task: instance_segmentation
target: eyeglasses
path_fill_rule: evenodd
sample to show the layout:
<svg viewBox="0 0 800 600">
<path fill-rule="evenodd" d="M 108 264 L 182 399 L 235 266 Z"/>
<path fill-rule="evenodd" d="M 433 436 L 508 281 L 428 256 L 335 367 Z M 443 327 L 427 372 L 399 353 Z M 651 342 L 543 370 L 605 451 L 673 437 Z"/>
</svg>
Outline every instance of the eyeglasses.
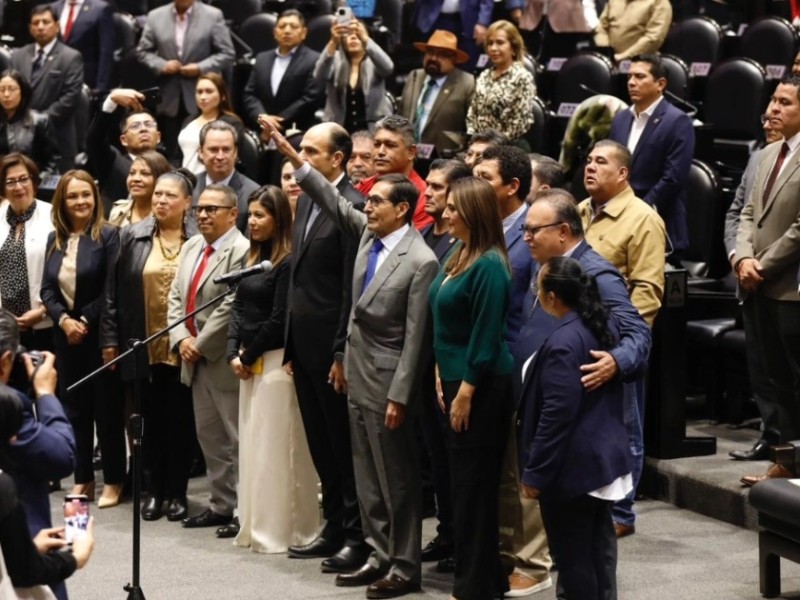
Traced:
<svg viewBox="0 0 800 600">
<path fill-rule="evenodd" d="M 198 205 L 191 208 L 192 213 L 198 216 L 205 212 L 207 215 L 212 217 L 216 215 L 217 211 L 221 209 L 231 210 L 234 208 L 230 206 L 210 205 Z"/>
<path fill-rule="evenodd" d="M 555 226 L 559 226 L 563 224 L 563 222 L 556 222 L 548 224 L 532 227 L 525 224 L 520 225 L 520 230 L 523 234 L 527 234 L 531 237 L 533 237 L 541 230 L 551 227 Z"/>
<path fill-rule="evenodd" d="M 157 129 L 157 123 L 151 119 L 146 121 L 137 121 L 132 123 L 127 127 L 125 131 L 138 131 L 144 128 L 148 129 L 153 130 Z"/>
<path fill-rule="evenodd" d="M 385 203 L 390 201 L 388 200 L 376 195 L 371 195 L 366 199 L 365 204 L 370 204 L 376 207 L 381 205 Z"/>
<path fill-rule="evenodd" d="M 31 181 L 31 177 L 27 175 L 20 177 L 16 179 L 6 179 L 4 183 L 6 188 L 10 189 L 15 187 L 19 184 L 24 186 Z"/>
</svg>

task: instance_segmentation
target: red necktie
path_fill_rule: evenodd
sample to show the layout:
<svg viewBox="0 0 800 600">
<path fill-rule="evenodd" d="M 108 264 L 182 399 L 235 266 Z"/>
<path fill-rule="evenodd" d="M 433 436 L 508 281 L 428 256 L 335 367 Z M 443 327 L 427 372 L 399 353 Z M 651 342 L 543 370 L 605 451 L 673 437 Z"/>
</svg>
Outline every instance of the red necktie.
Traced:
<svg viewBox="0 0 800 600">
<path fill-rule="evenodd" d="M 791 6 L 791 13 L 792 19 L 796 19 L 796 18 L 800 17 L 800 0 L 791 0 L 790 4 Z"/>
<path fill-rule="evenodd" d="M 188 314 L 195 310 L 196 304 L 196 296 L 200 281 L 208 263 L 211 255 L 214 251 L 214 247 L 209 245 L 205 247 L 202 259 L 191 281 L 187 297 L 186 312 Z M 192 336 L 197 337 L 198 333 L 196 328 L 194 316 L 185 322 Z"/>
<path fill-rule="evenodd" d="M 762 207 L 766 206 L 770 193 L 788 153 L 789 147 L 787 143 L 783 142 L 775 164 L 766 184 L 764 194 L 762 198 Z"/>
<path fill-rule="evenodd" d="M 66 24 L 64 29 L 63 38 L 65 42 L 69 39 L 74 23 L 77 4 L 75 0 L 70 1 L 70 8 Z"/>
</svg>

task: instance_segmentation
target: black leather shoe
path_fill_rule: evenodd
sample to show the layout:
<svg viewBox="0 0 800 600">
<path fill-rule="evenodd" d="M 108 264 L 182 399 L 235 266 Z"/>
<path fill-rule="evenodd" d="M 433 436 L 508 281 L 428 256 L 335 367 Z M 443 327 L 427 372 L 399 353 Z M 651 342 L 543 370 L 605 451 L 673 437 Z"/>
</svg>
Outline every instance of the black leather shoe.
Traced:
<svg viewBox="0 0 800 600">
<path fill-rule="evenodd" d="M 181 522 L 182 526 L 186 528 L 217 527 L 228 524 L 232 521 L 232 516 L 226 516 L 215 513 L 210 508 L 197 516 L 184 518 Z"/>
<path fill-rule="evenodd" d="M 179 521 L 187 517 L 188 512 L 188 506 L 186 497 L 170 498 L 166 512 L 167 519 L 172 522 Z"/>
<path fill-rule="evenodd" d="M 419 592 L 421 588 L 419 583 L 413 583 L 405 580 L 396 574 L 392 573 L 367 587 L 366 594 L 366 598 L 371 599 L 386 599 L 399 597 L 411 593 Z"/>
<path fill-rule="evenodd" d="M 455 561 L 454 557 L 447 557 L 437 562 L 435 570 L 440 573 L 455 573 Z"/>
<path fill-rule="evenodd" d="M 438 535 L 421 550 L 421 558 L 422 562 L 427 562 L 438 561 L 452 556 L 454 548 L 453 542 L 448 540 Z"/>
<path fill-rule="evenodd" d="M 334 555 L 322 561 L 320 570 L 324 573 L 347 573 L 355 571 L 361 568 L 366 562 L 371 552 L 371 547 L 365 544 L 361 544 L 354 546 L 344 546 Z"/>
<path fill-rule="evenodd" d="M 141 510 L 141 516 L 143 520 L 150 521 L 154 521 L 160 519 L 164 514 L 162 509 L 163 503 L 163 499 L 159 497 L 154 496 L 149 498 Z"/>
<path fill-rule="evenodd" d="M 240 525 L 238 517 L 234 517 L 229 524 L 219 527 L 216 531 L 216 536 L 219 538 L 232 538 L 237 536 L 240 529 Z"/>
<path fill-rule="evenodd" d="M 336 576 L 335 581 L 335 585 L 341 587 L 347 587 L 368 586 L 382 579 L 386 573 L 386 571 L 374 567 L 367 562 L 361 568 L 354 572 L 350 573 L 341 573 Z"/>
<path fill-rule="evenodd" d="M 290 546 L 288 549 L 288 554 L 290 558 L 327 558 L 332 556 L 338 552 L 342 547 L 342 543 L 334 540 L 330 540 L 319 536 L 308 544 L 301 546 Z"/>
<path fill-rule="evenodd" d="M 759 439 L 751 449 L 747 450 L 739 450 L 731 451 L 729 454 L 733 459 L 743 461 L 764 460 L 768 459 L 770 443 L 763 439 Z"/>
</svg>

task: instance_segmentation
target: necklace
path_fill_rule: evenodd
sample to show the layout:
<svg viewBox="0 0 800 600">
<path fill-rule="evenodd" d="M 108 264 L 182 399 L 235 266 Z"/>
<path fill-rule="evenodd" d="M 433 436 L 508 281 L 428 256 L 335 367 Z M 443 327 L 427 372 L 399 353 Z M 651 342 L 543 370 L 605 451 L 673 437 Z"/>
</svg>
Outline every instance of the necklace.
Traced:
<svg viewBox="0 0 800 600">
<path fill-rule="evenodd" d="M 159 232 L 156 236 L 163 258 L 168 261 L 173 261 L 179 256 L 181 248 L 181 244 L 180 243 L 176 246 L 171 247 L 165 246 Z"/>
</svg>

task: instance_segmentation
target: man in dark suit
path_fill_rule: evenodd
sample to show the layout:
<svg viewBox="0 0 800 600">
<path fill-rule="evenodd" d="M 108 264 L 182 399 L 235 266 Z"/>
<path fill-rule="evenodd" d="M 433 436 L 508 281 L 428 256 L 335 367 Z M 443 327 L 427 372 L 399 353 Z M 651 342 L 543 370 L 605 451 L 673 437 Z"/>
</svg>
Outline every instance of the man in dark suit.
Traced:
<svg viewBox="0 0 800 600">
<path fill-rule="evenodd" d="M 685 187 L 694 154 L 695 138 L 692 122 L 688 115 L 669 103 L 662 95 L 667 83 L 667 72 L 659 56 L 643 54 L 632 58 L 628 75 L 628 89 L 632 105 L 631 109 L 619 112 L 612 122 L 609 138 L 628 147 L 632 154 L 632 164 L 629 180 L 636 196 L 654 207 L 664 221 L 672 250 L 669 260 L 672 265 L 680 266 L 681 253 L 688 248 L 689 243 L 685 204 L 686 200 Z"/>
<path fill-rule="evenodd" d="M 307 34 L 305 20 L 301 13 L 293 8 L 281 13 L 275 26 L 274 35 L 278 48 L 258 54 L 243 93 L 243 104 L 246 118 L 251 126 L 255 128 L 261 115 L 272 125 L 280 131 L 296 128 L 305 131 L 315 123 L 314 112 L 323 105 L 324 87 L 314 80 L 313 73 L 319 54 L 302 44 Z"/>
<path fill-rule="evenodd" d="M 468 60 L 467 54 L 457 48 L 457 39 L 453 33 L 437 29 L 426 43 L 415 43 L 415 47 L 425 53 L 422 69 L 413 70 L 407 78 L 396 113 L 409 119 L 414 125 L 417 143 L 433 145 L 440 156 L 444 150 L 456 150 L 462 145 L 454 135 L 466 132 L 466 116 L 474 91 L 474 77 L 455 66 Z"/>
<path fill-rule="evenodd" d="M 429 0 L 415 3 L 417 7 L 413 19 L 417 28 L 422 34 L 427 35 L 436 29 L 443 29 L 451 32 L 459 37 L 459 46 L 465 50 L 469 56 L 467 70 L 471 71 L 475 66 L 485 38 L 487 28 L 491 24 L 494 5 L 493 0 Z"/>
<path fill-rule="evenodd" d="M 360 241 L 355 264 L 352 287 L 354 298 L 345 353 L 345 376 L 348 386 L 349 414 L 357 492 L 366 539 L 374 551 L 358 571 L 336 575 L 337 586 L 367 586 L 368 598 L 393 598 L 420 590 L 421 503 L 419 473 L 415 458 L 415 445 L 410 421 L 411 400 L 416 396 L 429 343 L 428 289 L 438 270 L 437 259 L 410 223 L 419 191 L 405 176 L 394 174 L 383 177 L 372 187 L 363 213 L 354 208 L 326 179 L 303 160 L 281 134 L 267 126 L 280 152 L 287 156 L 294 167 L 298 183 L 315 203 L 333 219 L 345 234 Z"/>
<path fill-rule="evenodd" d="M 136 52 L 138 60 L 158 78 L 162 101 L 157 108 L 168 156 L 172 156 L 175 151 L 179 131 L 186 116 L 197 112 L 195 89 L 198 76 L 205 72 L 215 72 L 226 75 L 236 57 L 230 33 L 221 10 L 195 0 L 174 0 L 169 4 L 159 7 L 149 12 Z"/>
<path fill-rule="evenodd" d="M 51 5 L 59 17 L 60 28 L 63 42 L 82 54 L 84 65 L 84 82 L 96 93 L 109 91 L 111 83 L 111 72 L 115 43 L 115 26 L 113 16 L 113 8 L 104 0 L 58 0 Z"/>
<path fill-rule="evenodd" d="M 303 193 L 298 199 L 297 216 L 294 225 L 285 362 L 294 375 L 297 394 L 310 451 L 322 484 L 322 504 L 326 525 L 317 538 L 307 545 L 289 547 L 289 556 L 296 558 L 325 558 L 322 564 L 323 572 L 348 572 L 360 568 L 367 559 L 369 548 L 364 541 L 356 493 L 348 419 L 343 360 L 351 302 L 351 287 L 357 242 L 340 231 L 333 220 Z M 305 135 L 300 145 L 304 159 L 336 187 L 340 194 L 356 206 L 363 205 L 363 198 L 351 184 L 344 171 L 352 145 L 349 136 L 330 122 L 312 127 Z"/>
<path fill-rule="evenodd" d="M 155 117 L 143 108 L 144 95 L 134 89 L 118 88 L 111 92 L 90 125 L 87 138 L 88 169 L 98 181 L 104 205 L 104 211 L 107 218 L 114 202 L 127 197 L 127 178 L 133 158 L 143 152 L 156 149 L 162 138 Z M 119 136 L 122 152 L 110 141 L 111 132 Z M 130 111 L 122 118 L 120 108 Z"/>
<path fill-rule="evenodd" d="M 260 187 L 257 183 L 236 170 L 238 134 L 235 128 L 225 121 L 217 120 L 204 125 L 200 133 L 200 144 L 199 157 L 207 169 L 197 175 L 197 182 L 193 195 L 193 205 L 196 205 L 201 194 L 208 185 L 215 184 L 226 185 L 234 190 L 238 199 L 238 215 L 236 223 L 237 228 L 244 234 L 247 229 L 247 221 L 248 199 L 252 193 Z"/>
<path fill-rule="evenodd" d="M 78 108 L 84 76 L 83 71 L 83 60 L 79 52 L 65 45 L 58 40 L 59 27 L 58 18 L 53 9 L 46 4 L 32 8 L 29 29 L 34 42 L 14 51 L 11 57 L 10 66 L 22 73 L 31 84 L 32 92 L 30 107 L 47 114 L 56 131 L 62 158 L 59 168 L 66 170 L 74 167 L 74 159 L 77 151 L 78 137 L 75 127 L 75 115 Z"/>
</svg>

